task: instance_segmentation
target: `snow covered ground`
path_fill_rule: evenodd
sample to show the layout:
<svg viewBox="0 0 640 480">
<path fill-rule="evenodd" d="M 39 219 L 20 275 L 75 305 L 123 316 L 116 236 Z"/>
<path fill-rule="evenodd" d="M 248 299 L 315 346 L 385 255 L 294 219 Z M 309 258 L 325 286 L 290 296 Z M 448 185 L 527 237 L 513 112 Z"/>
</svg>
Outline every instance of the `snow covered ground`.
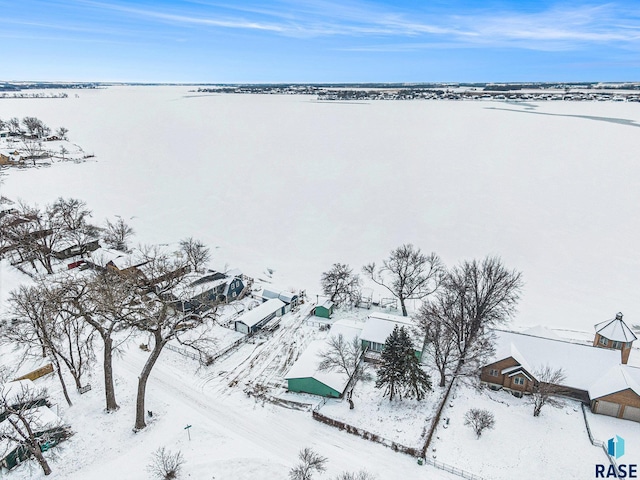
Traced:
<svg viewBox="0 0 640 480">
<path fill-rule="evenodd" d="M 422 401 L 407 399 L 399 401 L 390 402 L 388 398 L 382 396 L 383 390 L 375 388 L 375 371 L 372 371 L 374 379 L 357 383 L 353 393 L 354 410 L 349 410 L 349 403 L 345 400 L 330 400 L 318 410 L 327 417 L 341 421 L 402 445 L 420 449 L 423 444 L 444 392 L 436 386 Z"/>
<path fill-rule="evenodd" d="M 98 375 L 92 380 L 93 390 L 81 396 L 72 392 L 74 407 L 66 408 L 54 376 L 36 381 L 40 385 L 48 385 L 60 415 L 71 424 L 76 433 L 71 439 L 46 453 L 51 462 L 54 479 L 147 479 L 146 467 L 154 450 L 162 445 L 173 451 L 181 450 L 185 458 L 184 478 L 209 479 L 282 479 L 296 462 L 298 450 L 308 446 L 329 459 L 328 472 L 320 478 L 331 478 L 343 471 L 366 469 L 382 478 L 419 478 L 425 475 L 440 480 L 456 478 L 427 466 L 419 466 L 415 459 L 314 421 L 309 412 L 286 409 L 245 395 L 241 388 L 227 388 L 222 391 L 208 377 L 212 370 L 198 370 L 196 363 L 170 351 L 164 351 L 149 381 L 146 407 L 154 413 L 148 427 L 136 435 L 133 431 L 136 380 L 147 354 L 137 347 L 139 341 L 131 340 L 129 348 L 115 362 L 117 396 L 121 409 L 113 414 L 104 414 L 104 392 Z M 16 480 L 45 478 L 32 462 L 27 462 L 12 471 L 7 477 Z M 185 428 L 192 424 L 190 441 Z"/>
<path fill-rule="evenodd" d="M 52 125 L 66 125 L 70 137 L 96 156 L 96 162 L 55 165 L 52 169 L 11 172 L 2 188 L 2 194 L 44 204 L 61 195 L 84 198 L 99 220 L 118 214 L 130 220 L 142 243 L 172 243 L 191 234 L 213 247 L 216 261 L 237 266 L 251 275 L 270 267 L 294 286 L 317 292 L 320 273 L 339 260 L 358 268 L 371 261 L 381 261 L 391 249 L 406 241 L 440 254 L 448 264 L 488 254 L 501 255 L 508 266 L 525 272 L 526 288 L 519 310 L 518 322 L 583 329 L 622 310 L 634 324 L 632 314 L 639 311 L 637 260 L 640 167 L 636 155 L 640 105 L 622 102 L 543 102 L 537 103 L 421 101 L 350 103 L 317 102 L 310 96 L 247 95 L 190 95 L 187 87 L 114 87 L 80 92 L 79 97 L 55 101 L 7 99 L 0 106 L 0 118 L 33 115 Z"/>
<path fill-rule="evenodd" d="M 640 165 L 635 158 L 640 108 L 632 103 L 550 102 L 536 104 L 485 102 L 422 102 L 322 103 L 303 96 L 189 95 L 187 87 L 113 87 L 54 102 L 6 99 L 0 106 L 0 118 L 34 116 L 51 125 L 66 125 L 72 139 L 97 156 L 94 162 L 56 164 L 46 169 L 9 170 L 0 187 L 2 196 L 45 204 L 60 196 L 81 198 L 92 208 L 97 222 L 120 214 L 132 224 L 140 242 L 170 244 L 191 235 L 212 247 L 215 269 L 228 263 L 257 278 L 270 267 L 286 288 L 305 289 L 313 300 L 321 272 L 337 261 L 350 263 L 356 270 L 369 261 L 381 261 L 391 249 L 406 241 L 439 253 L 448 264 L 488 254 L 501 255 L 508 266 L 524 272 L 526 283 L 517 325 L 544 325 L 582 331 L 622 310 L 630 323 L 639 323 L 638 268 Z M 106 416 L 99 368 L 93 373 L 91 392 L 74 396 L 75 406 L 66 409 L 54 378 L 45 379 L 63 417 L 77 433 L 70 441 L 49 451 L 56 479 L 148 478 L 144 470 L 151 452 L 160 446 L 182 451 L 188 461 L 184 472 L 197 479 L 283 478 L 302 447 L 310 446 L 329 459 L 328 479 L 345 470 L 368 469 L 383 478 L 449 478 L 453 477 L 383 447 L 313 421 L 309 412 L 282 408 L 253 395 L 264 390 L 283 397 L 285 371 L 310 342 L 327 334 L 305 321 L 306 310 L 285 317 L 279 329 L 243 345 L 208 368 L 200 369 L 194 361 L 165 350 L 148 383 L 147 408 L 155 413 L 147 430 L 132 434 L 136 380 L 147 354 L 133 340 L 115 364 L 119 411 Z M 562 410 L 547 408 L 537 420 L 523 401 L 504 394 L 461 389 L 444 415 L 451 418 L 449 428 L 437 430 L 436 459 L 490 478 L 590 478 L 603 453 L 589 443 L 579 409 L 570 403 Z M 485 406 L 496 413 L 497 426 L 477 441 L 462 419 L 469 406 Z M 596 436 L 606 441 L 613 431 L 637 445 L 633 426 L 617 427 L 622 421 L 594 415 Z M 0 301 L 21 280 L 4 262 L 0 267 Z M 420 434 L 430 411 L 420 411 L 414 425 L 389 434 L 409 438 Z M 41 473 L 25 464 L 10 475 L 16 479 L 39 478 Z M 356 389 L 356 411 L 368 400 L 366 388 Z M 189 442 L 184 426 L 193 425 Z"/>
<path fill-rule="evenodd" d="M 516 478 L 524 480 L 545 478 L 554 479 L 568 478 L 575 479 L 593 478 L 594 464 L 608 462 L 604 452 L 590 443 L 579 402 L 566 400 L 563 408 L 544 407 L 539 417 L 533 417 L 533 406 L 524 399 L 515 397 L 504 391 L 494 392 L 487 389 L 477 390 L 463 386 L 456 386 L 450 402 L 443 411 L 441 422 L 438 427 L 428 455 L 440 462 L 444 462 L 488 479 L 505 480 Z M 495 417 L 495 429 L 484 431 L 478 440 L 470 426 L 464 425 L 464 415 L 471 407 L 489 410 Z M 448 417 L 450 421 L 446 429 L 443 425 Z"/>
</svg>

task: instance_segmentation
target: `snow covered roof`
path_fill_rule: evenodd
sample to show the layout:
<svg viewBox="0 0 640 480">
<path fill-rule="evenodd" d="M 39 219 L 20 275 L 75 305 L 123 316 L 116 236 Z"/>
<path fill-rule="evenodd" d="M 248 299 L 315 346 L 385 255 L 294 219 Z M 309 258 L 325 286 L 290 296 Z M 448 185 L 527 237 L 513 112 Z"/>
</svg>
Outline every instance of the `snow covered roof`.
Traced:
<svg viewBox="0 0 640 480">
<path fill-rule="evenodd" d="M 100 248 L 91 254 L 92 261 L 98 265 L 105 266 L 110 262 L 120 270 L 124 269 L 131 266 L 136 265 L 134 256 L 117 250 L 105 248 Z"/>
<path fill-rule="evenodd" d="M 530 373 L 535 376 L 536 371 L 548 365 L 553 369 L 562 368 L 565 376 L 564 386 L 570 387 L 587 391 L 592 384 L 606 373 L 611 368 L 620 364 L 621 359 L 619 351 L 615 350 L 597 348 L 587 345 L 572 343 L 560 340 L 538 337 L 521 333 L 494 330 L 495 338 L 495 351 L 490 363 L 512 357 Z"/>
<path fill-rule="evenodd" d="M 557 340 L 562 340 L 562 338 L 553 331 L 541 325 L 537 325 L 526 330 L 522 332 L 524 334 L 539 337 Z"/>
<path fill-rule="evenodd" d="M 410 318 L 386 314 L 376 313 L 370 315 L 361 333 L 361 339 L 365 341 L 381 344 L 384 344 L 393 331 L 396 325 L 399 326 L 405 326 L 410 334 L 412 333 L 412 329 L 415 325 L 410 320 Z"/>
<path fill-rule="evenodd" d="M 287 304 L 291 303 L 294 298 L 298 298 L 296 293 L 288 291 L 279 291 L 267 289 L 263 289 L 261 296 L 264 298 L 273 299 L 277 298 L 283 301 Z"/>
<path fill-rule="evenodd" d="M 334 306 L 334 302 L 333 302 L 330 300 L 326 300 L 321 304 L 317 306 L 322 307 L 328 310 L 332 307 Z"/>
<path fill-rule="evenodd" d="M 33 408 L 24 411 L 24 415 L 28 418 L 30 426 L 36 433 L 46 431 L 56 427 L 62 425 L 63 421 L 51 410 L 45 406 L 41 406 Z M 3 432 L 12 432 L 14 431 L 13 427 L 8 420 L 4 420 L 0 425 L 0 437 Z"/>
<path fill-rule="evenodd" d="M 343 335 L 345 340 L 350 341 L 355 337 L 360 337 L 363 327 L 362 321 L 346 319 L 342 319 L 335 322 L 331 325 L 330 331 L 330 335 L 333 336 Z"/>
<path fill-rule="evenodd" d="M 628 389 L 633 390 L 636 394 L 640 396 L 640 368 L 630 366 L 621 364 L 611 368 L 598 380 L 589 387 L 589 395 L 591 399 L 595 399 Z"/>
<path fill-rule="evenodd" d="M 6 399 L 7 404 L 14 405 L 14 402 L 20 402 L 20 396 L 35 394 L 38 390 L 34 382 L 28 379 L 23 380 L 18 380 L 5 383 L 0 389 L 2 398 Z"/>
<path fill-rule="evenodd" d="M 382 312 L 372 312 L 367 318 L 374 318 L 392 321 L 398 323 L 408 324 L 413 326 L 413 321 L 411 317 L 400 316 L 400 315 L 389 314 Z"/>
<path fill-rule="evenodd" d="M 595 326 L 596 333 L 600 334 L 601 336 L 613 341 L 628 342 L 632 342 L 637 339 L 636 335 L 633 333 L 622 319 L 622 313 L 618 313 L 614 319 L 604 321 L 597 324 Z"/>
<path fill-rule="evenodd" d="M 234 269 L 232 269 L 226 272 L 226 276 L 231 278 L 240 277 L 242 276 L 242 272 L 240 269 L 236 268 Z"/>
<path fill-rule="evenodd" d="M 285 303 L 278 299 L 271 299 L 245 313 L 236 319 L 236 322 L 240 322 L 250 327 L 252 327 L 259 323 L 266 317 L 272 314 L 285 306 Z"/>
<path fill-rule="evenodd" d="M 341 393 L 343 392 L 347 385 L 349 380 L 348 376 L 344 373 L 339 371 L 319 371 L 318 366 L 321 361 L 320 353 L 327 349 L 327 344 L 325 340 L 316 340 L 311 342 L 307 348 L 293 365 L 285 377 L 285 379 L 308 378 L 313 378 L 319 382 Z"/>
</svg>

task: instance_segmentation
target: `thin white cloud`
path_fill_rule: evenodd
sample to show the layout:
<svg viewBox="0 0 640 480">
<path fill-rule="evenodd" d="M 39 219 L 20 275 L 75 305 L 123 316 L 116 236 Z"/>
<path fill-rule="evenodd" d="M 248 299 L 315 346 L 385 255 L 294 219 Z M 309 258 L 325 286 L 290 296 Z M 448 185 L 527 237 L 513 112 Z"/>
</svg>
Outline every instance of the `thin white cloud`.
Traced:
<svg viewBox="0 0 640 480">
<path fill-rule="evenodd" d="M 179 26 L 195 25 L 214 28 L 250 30 L 297 38 L 332 37 L 338 36 L 369 40 L 379 40 L 386 38 L 397 44 L 396 49 L 435 48 L 436 44 L 452 47 L 498 47 L 507 46 L 545 50 L 561 50 L 578 48 L 586 44 L 636 44 L 640 42 L 640 19 L 637 13 L 622 10 L 614 4 L 550 8 L 540 12 L 496 11 L 471 11 L 456 15 L 429 12 L 428 5 L 414 11 L 395 9 L 388 5 L 357 0 L 338 2 L 331 0 L 277 0 L 266 4 L 259 2 L 242 5 L 212 0 L 187 0 L 180 10 L 162 10 L 158 7 L 150 8 L 132 7 L 119 3 L 90 0 L 75 0 L 82 4 L 123 14 Z M 387 42 L 369 47 L 354 45 L 351 50 L 394 48 Z"/>
</svg>

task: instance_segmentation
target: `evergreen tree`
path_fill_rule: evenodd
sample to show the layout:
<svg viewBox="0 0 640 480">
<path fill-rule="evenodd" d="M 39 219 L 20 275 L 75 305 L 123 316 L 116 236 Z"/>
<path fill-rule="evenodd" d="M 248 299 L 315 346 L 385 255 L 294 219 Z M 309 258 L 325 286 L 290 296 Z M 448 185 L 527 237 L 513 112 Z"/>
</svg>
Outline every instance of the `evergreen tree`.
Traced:
<svg viewBox="0 0 640 480">
<path fill-rule="evenodd" d="M 381 365 L 378 370 L 377 375 L 376 388 L 385 388 L 384 396 L 389 395 L 391 402 L 396 395 L 402 399 L 403 392 L 410 398 L 415 397 L 419 400 L 423 399 L 427 391 L 431 390 L 432 385 L 430 378 L 421 368 L 410 337 L 406 329 L 396 325 L 393 331 L 387 339 L 381 357 Z"/>
<path fill-rule="evenodd" d="M 403 384 L 404 370 L 404 362 L 402 358 L 400 340 L 400 328 L 396 325 L 393 331 L 385 341 L 385 346 L 381 355 L 381 364 L 377 372 L 376 388 L 385 388 L 384 396 L 389 395 L 391 401 L 397 395 L 401 395 L 401 388 Z"/>
<path fill-rule="evenodd" d="M 410 337 L 406 329 L 403 326 L 400 330 L 400 342 L 402 350 L 402 358 L 404 362 L 404 383 L 406 395 L 409 399 L 415 397 L 418 401 L 422 400 L 428 391 L 432 390 L 432 383 L 430 377 L 423 370 L 418 359 L 415 354 L 415 350 Z"/>
</svg>

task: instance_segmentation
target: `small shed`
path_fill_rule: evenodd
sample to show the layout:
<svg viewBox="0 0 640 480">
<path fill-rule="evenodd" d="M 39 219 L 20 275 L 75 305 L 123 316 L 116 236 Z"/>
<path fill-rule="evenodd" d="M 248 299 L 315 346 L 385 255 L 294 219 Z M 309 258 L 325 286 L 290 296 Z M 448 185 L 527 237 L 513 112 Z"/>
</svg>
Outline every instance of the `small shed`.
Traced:
<svg viewBox="0 0 640 480">
<path fill-rule="evenodd" d="M 238 317 L 234 323 L 236 331 L 247 334 L 252 334 L 259 330 L 271 320 L 277 316 L 282 316 L 285 312 L 285 303 L 278 299 L 271 299 Z"/>
<path fill-rule="evenodd" d="M 314 310 L 314 315 L 318 317 L 326 318 L 330 318 L 333 313 L 334 308 L 334 304 L 331 300 L 327 300 L 321 304 L 316 306 Z"/>
</svg>

